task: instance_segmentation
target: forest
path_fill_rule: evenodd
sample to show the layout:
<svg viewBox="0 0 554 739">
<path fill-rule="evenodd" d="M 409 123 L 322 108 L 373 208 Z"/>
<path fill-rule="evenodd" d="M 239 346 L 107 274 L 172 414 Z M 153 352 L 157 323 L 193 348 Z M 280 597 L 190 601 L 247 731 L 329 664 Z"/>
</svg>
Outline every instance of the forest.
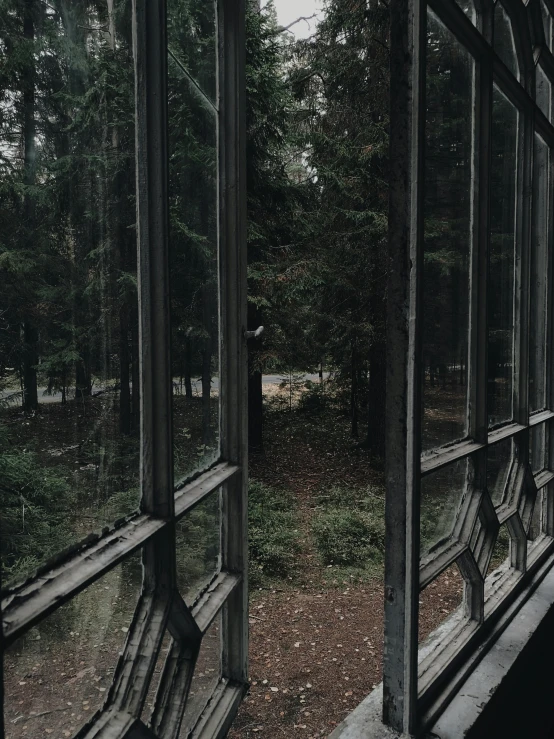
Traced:
<svg viewBox="0 0 554 739">
<path fill-rule="evenodd" d="M 389 10 L 383 0 L 325 0 L 322 18 L 311 37 L 300 40 L 278 23 L 274 5 L 247 4 L 248 330 L 264 326 L 262 338 L 248 340 L 251 583 L 261 593 L 367 584 L 377 602 L 383 562 L 386 287 L 390 266 L 387 254 L 389 70 Z M 0 0 L 0 547 L 3 587 L 24 579 L 56 553 L 134 511 L 139 503 L 139 331 L 136 241 L 134 94 L 131 0 Z M 168 105 L 174 473 L 176 487 L 219 458 L 218 146 L 217 23 L 214 3 L 191 0 L 168 0 Z M 423 406 L 424 452 L 466 436 L 469 304 L 471 261 L 472 60 L 431 14 L 428 45 Z M 500 299 L 490 302 L 489 410 L 491 426 L 511 417 L 513 223 L 509 223 L 516 182 L 506 178 L 517 135 L 517 118 L 508 126 L 510 104 L 498 93 L 492 176 L 501 195 L 492 201 L 493 253 L 490 270 Z M 178 525 L 179 576 L 183 592 L 192 597 L 219 565 L 218 500 L 214 497 Z M 443 504 L 452 477 L 431 479 L 423 502 L 422 539 L 429 548 L 448 533 L 456 503 Z M 130 562 L 122 574 L 114 624 L 126 623 L 125 607 L 140 570 Z M 82 649 L 91 620 L 76 607 L 56 624 L 64 632 L 81 620 Z M 29 667 L 38 647 L 25 644 L 14 648 L 14 675 Z M 462 588 L 455 573 L 439 595 L 451 609 Z M 350 706 L 368 686 L 365 682 L 346 695 Z M 436 622 L 435 603 L 430 595 L 428 626 Z M 74 730 L 70 718 L 57 729 Z M 10 737 L 28 736 L 16 727 Z M 93 607 L 93 590 L 83 601 Z"/>
</svg>

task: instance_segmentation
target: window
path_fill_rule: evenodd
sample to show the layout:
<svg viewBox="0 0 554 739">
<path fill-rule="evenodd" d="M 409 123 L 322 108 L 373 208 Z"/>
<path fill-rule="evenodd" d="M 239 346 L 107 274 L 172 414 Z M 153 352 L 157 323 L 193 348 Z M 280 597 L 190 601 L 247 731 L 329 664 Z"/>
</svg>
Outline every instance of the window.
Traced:
<svg viewBox="0 0 554 739">
<path fill-rule="evenodd" d="M 392 180 L 389 245 L 396 266 L 389 285 L 387 562 L 385 580 L 384 721 L 400 731 L 422 731 L 431 724 L 474 663 L 476 652 L 532 582 L 550 567 L 554 544 L 551 522 L 554 488 L 551 442 L 553 418 L 551 335 L 554 296 L 550 287 L 553 263 L 551 153 L 554 142 L 551 90 L 554 75 L 550 3 L 484 1 L 473 7 L 453 0 L 423 2 L 417 0 L 392 7 L 393 48 L 411 55 L 412 98 L 393 59 L 391 136 L 395 142 L 393 172 L 404 174 Z M 418 610 L 427 588 L 442 587 L 446 582 L 463 583 L 463 599 L 445 612 L 442 626 L 420 644 Z M 398 534 L 403 528 L 405 536 L 401 547 Z M 395 36 L 396 27 L 408 34 Z"/>
<path fill-rule="evenodd" d="M 247 640 L 245 410 L 245 209 L 243 105 L 244 6 L 231 1 L 113 0 L 97 4 L 32 1 L 11 3 L 0 11 L 0 52 L 4 60 L 0 109 L 0 161 L 3 207 L 0 267 L 6 287 L 0 299 L 0 496 L 2 504 L 2 589 L 4 712 L 2 736 L 15 739 L 24 725 L 27 735 L 137 737 L 222 736 L 242 700 L 247 678 Z"/>
</svg>

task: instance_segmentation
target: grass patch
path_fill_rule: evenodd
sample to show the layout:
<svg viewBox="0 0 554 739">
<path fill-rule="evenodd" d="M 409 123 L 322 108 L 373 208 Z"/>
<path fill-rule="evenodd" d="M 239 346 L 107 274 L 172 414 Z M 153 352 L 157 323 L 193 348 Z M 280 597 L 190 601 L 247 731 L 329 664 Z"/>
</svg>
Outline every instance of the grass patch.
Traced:
<svg viewBox="0 0 554 739">
<path fill-rule="evenodd" d="M 383 566 L 385 538 L 384 511 L 384 493 L 378 488 L 355 488 L 335 486 L 321 493 L 317 500 L 321 509 L 312 520 L 312 536 L 323 565 L 334 567 L 328 575 L 343 577 L 373 577 Z M 335 568 L 340 568 L 340 574 Z"/>
<path fill-rule="evenodd" d="M 250 582 L 254 587 L 260 585 L 269 578 L 285 579 L 293 574 L 297 564 L 297 557 L 300 551 L 300 533 L 297 527 L 296 500 L 290 492 L 274 488 L 256 481 L 250 481 L 249 490 L 249 553 L 250 561 L 249 574 Z"/>
</svg>

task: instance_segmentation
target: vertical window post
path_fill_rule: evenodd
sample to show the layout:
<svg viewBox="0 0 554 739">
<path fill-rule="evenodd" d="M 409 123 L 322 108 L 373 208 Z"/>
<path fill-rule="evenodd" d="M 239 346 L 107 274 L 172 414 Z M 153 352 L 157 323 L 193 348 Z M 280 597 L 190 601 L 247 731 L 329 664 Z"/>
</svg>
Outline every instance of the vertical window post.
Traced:
<svg viewBox="0 0 554 739">
<path fill-rule="evenodd" d="M 399 731 L 410 732 L 415 729 L 417 692 L 419 565 L 419 481 L 421 434 L 420 404 L 421 332 L 416 319 L 421 290 L 421 258 L 423 235 L 422 169 L 425 102 L 424 74 L 425 32 L 425 4 L 420 0 L 391 0 L 391 96 L 390 161 L 391 183 L 389 206 L 389 262 L 395 267 L 389 270 L 387 340 L 387 416 L 386 439 L 387 470 L 383 711 L 384 722 Z"/>
<path fill-rule="evenodd" d="M 242 582 L 230 597 L 224 616 L 224 637 L 223 674 L 231 680 L 246 683 L 248 671 L 248 589 L 247 578 L 248 556 L 247 507 L 247 381 L 246 358 L 246 191 L 245 98 L 245 0 L 219 0 L 220 16 L 220 135 L 220 270 L 222 353 L 221 370 L 221 397 L 222 409 L 221 432 L 223 459 L 241 469 L 225 486 L 223 499 L 222 568 L 242 575 Z"/>
</svg>

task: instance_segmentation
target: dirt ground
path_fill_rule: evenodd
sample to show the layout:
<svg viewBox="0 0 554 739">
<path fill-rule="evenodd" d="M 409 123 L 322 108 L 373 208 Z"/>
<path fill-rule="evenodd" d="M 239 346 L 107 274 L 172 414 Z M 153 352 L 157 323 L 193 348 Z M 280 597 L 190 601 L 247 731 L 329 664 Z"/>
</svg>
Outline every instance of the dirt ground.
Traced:
<svg viewBox="0 0 554 739">
<path fill-rule="evenodd" d="M 332 578 L 329 569 L 322 566 L 307 540 L 304 546 L 294 584 L 254 591 L 251 597 L 250 616 L 250 669 L 251 687 L 229 735 L 229 739 L 266 738 L 300 736 L 309 739 L 326 736 L 351 712 L 381 679 L 383 634 L 383 588 L 382 575 L 365 582 Z M 284 414 L 278 414 L 268 423 L 266 452 L 250 459 L 251 476 L 273 485 L 286 483 L 296 494 L 301 503 L 300 513 L 305 529 L 315 509 L 314 495 L 331 480 L 353 485 L 382 484 L 383 473 L 375 469 L 365 451 L 353 443 L 346 432 L 346 424 L 337 420 L 337 427 L 319 437 L 312 428 L 299 435 Z M 457 570 L 451 568 L 420 595 L 420 637 L 421 641 L 461 603 L 462 581 Z"/>
</svg>

